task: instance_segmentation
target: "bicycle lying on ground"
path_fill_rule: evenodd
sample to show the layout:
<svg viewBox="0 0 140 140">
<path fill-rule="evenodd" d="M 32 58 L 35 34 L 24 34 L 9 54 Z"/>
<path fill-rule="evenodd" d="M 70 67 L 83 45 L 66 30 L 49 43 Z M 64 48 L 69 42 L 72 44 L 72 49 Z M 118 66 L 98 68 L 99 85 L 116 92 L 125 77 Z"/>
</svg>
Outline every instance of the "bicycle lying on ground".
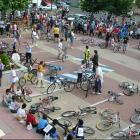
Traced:
<svg viewBox="0 0 140 140">
<path fill-rule="evenodd" d="M 92 114 L 97 114 L 96 107 L 86 107 L 81 109 L 82 108 L 78 107 L 80 109 L 78 111 L 67 111 L 61 114 L 61 116 L 66 117 L 72 117 L 73 116 L 78 117 L 83 116 L 89 113 Z"/>
<path fill-rule="evenodd" d="M 56 86 L 58 86 L 60 90 L 63 86 L 65 88 L 63 89 L 67 92 L 71 92 L 75 87 L 75 83 L 73 81 L 66 79 L 68 78 L 62 79 L 59 77 L 55 76 L 54 79 L 53 83 L 48 87 L 46 92 L 48 93 L 46 94 L 49 94 L 53 92 L 55 90 Z"/>
<path fill-rule="evenodd" d="M 111 101 L 115 100 L 116 102 L 122 105 L 123 103 L 124 105 L 124 101 L 122 100 L 123 99 L 117 98 L 121 95 L 117 93 L 112 91 L 108 91 L 108 93 L 110 96 L 108 100 Z"/>
<path fill-rule="evenodd" d="M 139 113 L 137 114 L 132 115 L 130 119 L 132 123 L 139 124 L 140 124 L 140 107 L 137 107 L 135 110 L 136 113 Z"/>
<path fill-rule="evenodd" d="M 109 40 L 109 42 L 106 41 L 105 43 L 101 43 L 100 47 L 101 49 L 105 49 L 109 48 L 109 49 L 113 50 L 114 46 L 113 48 L 113 44 L 112 46 Z"/>
<path fill-rule="evenodd" d="M 121 50 L 122 44 L 120 41 L 118 44 L 114 46 L 113 51 L 114 53 L 119 52 L 120 48 Z"/>
<path fill-rule="evenodd" d="M 135 138 L 136 136 L 140 136 L 140 129 L 137 129 L 131 130 L 131 128 L 129 125 L 129 132 L 128 133 L 124 131 L 116 131 L 111 134 L 111 136 L 115 137 L 116 138 L 131 138 L 131 137 Z"/>
<path fill-rule="evenodd" d="M 113 124 L 118 124 L 119 125 L 119 129 L 120 127 L 121 129 L 120 122 L 119 112 L 115 113 L 114 109 L 104 109 L 101 111 L 101 115 L 107 119 L 108 120 L 101 120 L 101 121 L 97 123 L 96 128 L 97 126 L 97 129 L 104 131 L 110 129 L 111 128 Z"/>
<path fill-rule="evenodd" d="M 134 84 L 132 82 L 132 86 L 127 82 L 122 82 L 122 84 L 121 82 L 119 86 L 122 87 L 124 87 L 126 90 L 125 89 L 123 93 L 127 96 L 131 96 L 135 93 L 138 93 L 139 92 L 139 88 L 138 84 L 136 88 L 134 88 Z"/>
</svg>

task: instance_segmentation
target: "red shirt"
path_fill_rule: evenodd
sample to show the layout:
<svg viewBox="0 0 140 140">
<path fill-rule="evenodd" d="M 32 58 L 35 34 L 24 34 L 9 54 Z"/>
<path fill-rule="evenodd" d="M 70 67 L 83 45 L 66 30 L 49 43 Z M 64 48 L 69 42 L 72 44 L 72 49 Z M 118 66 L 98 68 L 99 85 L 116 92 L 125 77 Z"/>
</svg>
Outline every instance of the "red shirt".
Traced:
<svg viewBox="0 0 140 140">
<path fill-rule="evenodd" d="M 28 113 L 26 123 L 26 125 L 29 125 L 29 123 L 34 124 L 36 124 L 36 120 L 34 116 L 32 114 Z"/>
<path fill-rule="evenodd" d="M 115 31 L 115 33 L 118 33 L 119 32 L 119 28 L 116 28 Z"/>
<path fill-rule="evenodd" d="M 25 18 L 28 22 L 29 19 L 28 14 L 27 16 L 26 14 Z"/>
<path fill-rule="evenodd" d="M 43 17 L 41 15 L 40 20 L 41 23 L 43 21 Z"/>
</svg>

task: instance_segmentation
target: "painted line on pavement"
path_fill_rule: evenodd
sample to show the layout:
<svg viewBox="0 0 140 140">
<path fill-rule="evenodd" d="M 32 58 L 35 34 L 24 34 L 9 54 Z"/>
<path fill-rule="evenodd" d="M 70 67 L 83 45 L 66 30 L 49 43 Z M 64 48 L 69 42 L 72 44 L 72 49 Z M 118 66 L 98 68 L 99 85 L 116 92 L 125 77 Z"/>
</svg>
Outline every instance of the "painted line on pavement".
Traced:
<svg viewBox="0 0 140 140">
<path fill-rule="evenodd" d="M 44 51 L 32 52 L 33 54 L 43 52 L 50 52 L 51 51 L 51 52 L 56 50 L 47 50 L 48 51 Z"/>
<path fill-rule="evenodd" d="M 125 131 L 129 129 L 129 127 L 133 127 L 137 124 L 133 124 L 127 127 L 120 131 Z M 108 140 L 112 140 L 110 139 L 115 138 L 111 136 L 111 137 L 108 138 Z"/>
</svg>

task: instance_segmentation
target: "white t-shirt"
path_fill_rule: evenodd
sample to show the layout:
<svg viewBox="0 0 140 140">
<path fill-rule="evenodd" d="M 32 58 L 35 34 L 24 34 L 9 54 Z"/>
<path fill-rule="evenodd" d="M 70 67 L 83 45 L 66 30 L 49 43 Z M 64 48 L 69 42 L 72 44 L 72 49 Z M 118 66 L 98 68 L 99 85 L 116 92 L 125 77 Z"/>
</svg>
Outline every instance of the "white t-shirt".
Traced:
<svg viewBox="0 0 140 140">
<path fill-rule="evenodd" d="M 17 116 L 20 117 L 25 117 L 26 115 L 25 110 L 24 110 L 20 108 L 19 108 L 17 112 Z"/>
<path fill-rule="evenodd" d="M 70 26 L 73 26 L 73 21 L 71 21 Z"/>
<path fill-rule="evenodd" d="M 62 42 L 59 42 L 58 45 L 58 50 L 62 50 Z"/>
<path fill-rule="evenodd" d="M 10 73 L 10 77 L 13 84 L 14 83 L 17 81 L 17 77 L 13 77 L 13 76 L 17 76 L 16 73 L 16 71 L 12 69 L 11 69 Z"/>
<path fill-rule="evenodd" d="M 19 63 L 20 61 L 20 57 L 18 53 L 14 53 L 12 56 L 12 61 L 16 63 Z"/>
<path fill-rule="evenodd" d="M 82 73 L 83 67 L 85 66 L 81 65 L 80 64 L 80 68 L 79 66 L 78 69 L 77 73 Z"/>
<path fill-rule="evenodd" d="M 15 94 L 17 95 L 21 95 L 22 91 L 21 90 L 17 91 L 16 89 Z"/>
<path fill-rule="evenodd" d="M 131 30 L 130 33 L 130 35 L 133 34 L 133 30 Z"/>
<path fill-rule="evenodd" d="M 87 24 L 84 24 L 84 30 L 87 30 Z"/>
<path fill-rule="evenodd" d="M 107 28 L 106 31 L 109 32 L 109 28 Z"/>
<path fill-rule="evenodd" d="M 74 34 L 71 30 L 71 36 L 74 37 Z"/>
<path fill-rule="evenodd" d="M 102 70 L 99 66 L 97 69 L 96 67 L 96 78 L 99 74 L 99 79 L 98 77 L 97 82 L 100 78 L 101 82 L 101 86 L 103 83 L 103 75 Z"/>
</svg>

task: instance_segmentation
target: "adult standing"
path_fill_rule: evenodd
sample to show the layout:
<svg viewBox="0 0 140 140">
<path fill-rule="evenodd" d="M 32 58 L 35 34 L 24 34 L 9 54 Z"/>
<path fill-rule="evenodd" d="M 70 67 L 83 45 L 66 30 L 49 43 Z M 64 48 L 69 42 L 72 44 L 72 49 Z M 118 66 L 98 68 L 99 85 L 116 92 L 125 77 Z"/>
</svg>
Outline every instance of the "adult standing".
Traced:
<svg viewBox="0 0 140 140">
<path fill-rule="evenodd" d="M 57 40 L 58 43 L 59 33 L 59 29 L 57 25 L 56 25 L 54 29 L 53 28 L 54 36 L 54 44 Z"/>
<path fill-rule="evenodd" d="M 86 66 L 87 68 L 90 60 L 90 53 L 89 46 L 86 46 L 86 51 L 84 52 L 85 54 L 85 58 Z"/>
<path fill-rule="evenodd" d="M 62 44 L 63 40 L 62 38 L 58 44 L 58 59 L 62 59 L 60 57 L 62 54 Z"/>
<path fill-rule="evenodd" d="M 73 28 L 70 32 L 70 36 L 69 34 L 71 43 L 70 44 L 71 44 L 71 48 L 74 49 L 73 45 L 74 41 L 75 33 L 74 35 L 74 31 Z M 69 46 L 69 44 L 67 45 Z"/>
<path fill-rule="evenodd" d="M 87 31 L 87 22 L 85 22 L 83 26 L 83 34 L 86 35 Z"/>
<path fill-rule="evenodd" d="M 34 45 L 34 42 L 36 47 L 38 46 L 36 42 L 38 36 L 36 32 L 36 30 L 35 28 L 32 32 L 32 45 Z"/>
<path fill-rule="evenodd" d="M 101 88 L 103 83 L 103 74 L 102 70 L 98 65 L 98 63 L 95 63 L 96 72 L 95 75 L 95 92 L 92 92 L 92 94 L 96 94 L 100 95 L 102 92 Z"/>
<path fill-rule="evenodd" d="M 10 89 L 12 89 L 13 94 L 14 92 L 15 85 L 17 80 L 18 82 L 18 77 L 15 70 L 15 65 L 12 65 L 11 68 L 10 74 L 11 84 L 12 82 Z"/>
<path fill-rule="evenodd" d="M 69 29 L 69 27 L 70 26 L 66 25 L 65 30 L 65 40 L 67 41 Z"/>
<path fill-rule="evenodd" d="M 98 57 L 98 51 L 96 50 L 94 50 L 94 55 L 92 59 L 93 65 L 93 72 L 95 73 L 96 72 L 95 65 L 97 62 L 98 64 L 98 59 L 99 55 Z"/>
<path fill-rule="evenodd" d="M 10 22 L 7 20 L 6 28 L 7 36 L 8 37 L 10 37 Z"/>
<path fill-rule="evenodd" d="M 40 80 L 41 82 L 41 88 L 43 88 L 46 86 L 44 85 L 43 84 L 43 72 L 44 72 L 43 68 L 44 62 L 42 61 L 40 61 L 40 63 L 38 67 L 37 74 L 37 82 L 35 87 L 37 88 L 40 87 L 38 84 Z"/>
<path fill-rule="evenodd" d="M 30 58 L 32 58 L 31 47 L 30 43 L 27 43 L 26 50 L 26 63 L 28 63 L 28 58 L 30 61 L 30 63 L 32 63 L 32 59 Z"/>
<path fill-rule="evenodd" d="M 94 25 L 93 21 L 90 25 L 90 29 L 89 36 L 91 36 L 91 34 L 94 35 L 93 31 Z"/>
<path fill-rule="evenodd" d="M 127 45 L 128 47 L 129 39 L 127 33 L 123 39 L 123 50 L 124 54 L 126 51 Z"/>
<path fill-rule="evenodd" d="M 137 30 L 137 39 L 140 39 L 140 27 L 138 27 Z"/>
<path fill-rule="evenodd" d="M 4 87 L 2 85 L 2 71 L 4 70 L 4 66 L 1 59 L 0 60 L 0 87 Z"/>
<path fill-rule="evenodd" d="M 4 22 L 3 20 L 0 20 L 0 30 L 2 36 L 3 34 Z"/>
<path fill-rule="evenodd" d="M 17 26 L 15 22 L 13 25 L 13 37 L 16 37 L 17 35 Z"/>
</svg>

